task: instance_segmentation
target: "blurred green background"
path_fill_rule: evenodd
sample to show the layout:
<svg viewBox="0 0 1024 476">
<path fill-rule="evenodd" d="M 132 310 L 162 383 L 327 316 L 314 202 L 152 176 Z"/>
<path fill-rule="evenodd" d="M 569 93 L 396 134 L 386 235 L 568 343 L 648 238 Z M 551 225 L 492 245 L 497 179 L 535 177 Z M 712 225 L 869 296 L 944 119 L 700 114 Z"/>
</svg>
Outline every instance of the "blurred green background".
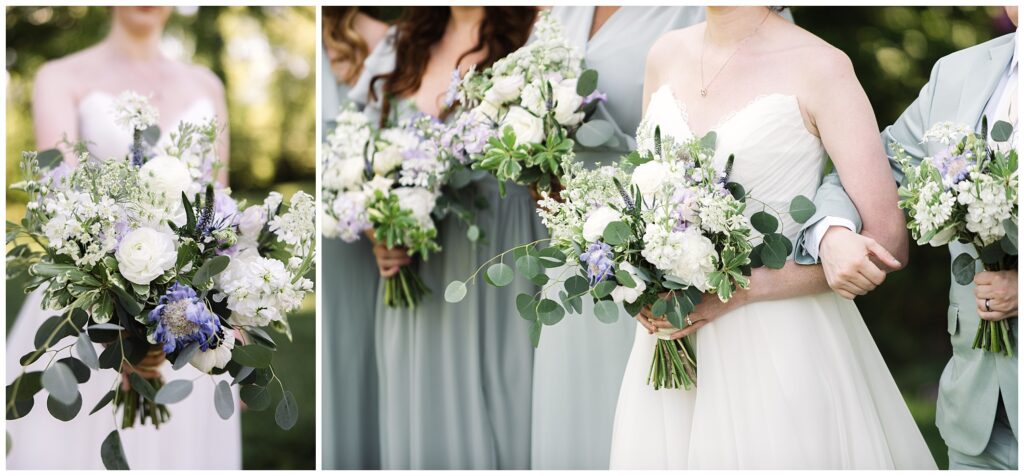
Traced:
<svg viewBox="0 0 1024 476">
<path fill-rule="evenodd" d="M 230 184 L 236 197 L 259 201 L 272 189 L 289 196 L 299 189 L 315 193 L 315 53 L 318 40 L 314 7 L 176 7 L 163 35 L 162 48 L 169 57 L 209 67 L 225 83 L 230 123 Z M 110 17 L 108 7 L 6 7 L 7 44 L 6 55 L 7 90 L 6 169 L 7 185 L 19 180 L 18 162 L 21 151 L 35 149 L 30 106 L 32 81 L 36 71 L 43 63 L 98 43 L 109 31 Z M 300 411 L 299 423 L 289 431 L 279 430 L 273 420 L 273 410 L 242 413 L 243 464 L 246 469 L 315 469 L 315 407 L 315 298 L 310 294 L 300 312 L 291 318 L 295 341 L 279 345 L 274 364 L 286 387 L 294 392 Z M 20 281 L 6 281 L 6 326 L 9 331 L 23 300 Z M 8 190 L 6 208 L 8 220 L 19 220 L 24 212 L 25 195 Z"/>
</svg>

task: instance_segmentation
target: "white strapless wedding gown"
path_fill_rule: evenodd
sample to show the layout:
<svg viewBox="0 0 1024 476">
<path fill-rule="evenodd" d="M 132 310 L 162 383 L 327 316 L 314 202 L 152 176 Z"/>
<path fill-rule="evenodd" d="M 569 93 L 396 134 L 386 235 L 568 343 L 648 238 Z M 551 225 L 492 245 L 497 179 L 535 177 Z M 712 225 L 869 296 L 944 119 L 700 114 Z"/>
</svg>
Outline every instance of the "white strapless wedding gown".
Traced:
<svg viewBox="0 0 1024 476">
<path fill-rule="evenodd" d="M 936 469 L 936 464 L 855 304 L 829 292 L 815 295 L 745 305 L 708 324 L 696 334 L 698 381 L 694 390 L 655 390 L 646 383 L 656 338 L 638 325 L 620 392 L 614 423 L 611 469 Z M 806 131 L 795 96 L 775 94 L 762 96 L 718 123 L 716 166 L 721 171 L 730 152 L 736 157 L 731 180 L 742 184 L 753 196 L 782 211 L 796 195 L 815 196 L 826 155 L 819 139 Z M 684 139 L 692 137 L 685 111 L 666 85 L 652 95 L 642 128 L 660 125 L 662 134 Z M 783 233 L 793 241 L 801 227 L 788 216 L 782 218 Z M 751 204 L 748 213 L 762 209 Z"/>
<path fill-rule="evenodd" d="M 193 393 L 184 401 L 168 406 L 172 418 L 158 430 L 148 424 L 121 431 L 121 439 L 131 469 L 241 469 L 241 434 L 238 408 L 230 419 L 224 420 L 217 415 L 213 402 L 216 381 L 231 378 L 226 375 L 213 378 L 205 377 L 190 365 L 175 372 L 168 361 L 163 368 L 164 380 L 195 379 Z M 115 427 L 110 405 L 93 415 L 88 414 L 104 394 L 111 389 L 118 374 L 109 370 L 92 371 L 89 381 L 78 386 L 83 398 L 82 409 L 74 420 L 63 423 L 50 415 L 46 407 L 46 391 L 37 393 L 32 411 L 23 418 L 7 422 L 7 430 L 11 437 L 11 450 L 6 459 L 6 469 L 103 469 L 99 451 L 101 442 Z M 80 140 L 91 142 L 88 149 L 95 157 L 125 157 L 131 143 L 131 133 L 115 124 L 112 113 L 115 96 L 104 92 L 92 92 L 83 98 L 78 107 Z M 41 309 L 41 291 L 28 295 L 7 338 L 6 359 L 6 375 L 9 383 L 22 371 L 18 358 L 34 349 L 33 340 L 37 328 L 47 318 L 58 313 Z M 161 121 L 162 140 L 166 140 L 168 132 L 181 121 L 198 122 L 216 115 L 210 99 L 202 98 L 193 102 L 177 119 Z M 30 366 L 29 370 L 43 370 L 45 358 Z M 59 348 L 73 341 L 67 337 L 52 347 Z"/>
</svg>

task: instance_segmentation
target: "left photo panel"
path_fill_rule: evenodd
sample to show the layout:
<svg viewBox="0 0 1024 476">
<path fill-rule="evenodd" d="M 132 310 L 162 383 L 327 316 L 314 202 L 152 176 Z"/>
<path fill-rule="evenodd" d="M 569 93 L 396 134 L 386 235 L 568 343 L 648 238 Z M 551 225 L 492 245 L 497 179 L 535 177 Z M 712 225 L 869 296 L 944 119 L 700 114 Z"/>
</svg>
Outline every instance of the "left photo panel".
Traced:
<svg viewBox="0 0 1024 476">
<path fill-rule="evenodd" d="M 316 8 L 309 6 L 241 7 L 6 7 L 6 469 L 315 469 L 316 420 L 316 186 Z"/>
</svg>

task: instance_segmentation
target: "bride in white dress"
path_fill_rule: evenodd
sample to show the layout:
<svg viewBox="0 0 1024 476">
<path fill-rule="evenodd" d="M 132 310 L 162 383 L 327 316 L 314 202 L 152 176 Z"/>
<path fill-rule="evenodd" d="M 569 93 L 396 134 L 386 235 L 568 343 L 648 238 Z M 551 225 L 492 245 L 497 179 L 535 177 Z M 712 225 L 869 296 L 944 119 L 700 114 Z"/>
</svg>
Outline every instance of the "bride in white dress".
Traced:
<svg viewBox="0 0 1024 476">
<path fill-rule="evenodd" d="M 646 383 L 656 337 L 650 333 L 669 324 L 642 313 L 620 392 L 614 424 L 611 469 L 773 468 L 778 469 L 936 469 L 931 454 L 854 303 L 831 292 L 819 266 L 799 266 L 790 260 L 782 270 L 755 269 L 749 291 L 738 293 L 727 305 L 707 296 L 690 317 L 694 324 L 674 335 L 696 332 L 698 371 L 697 386 L 691 390 L 655 390 Z M 682 139 L 717 132 L 716 166 L 721 169 L 730 153 L 736 157 L 731 180 L 740 183 L 753 196 L 782 211 L 797 194 L 814 197 L 828 152 L 863 219 L 864 231 L 904 261 L 907 250 L 903 216 L 897 207 L 896 189 L 885 158 L 871 107 L 844 53 L 762 7 L 708 7 L 707 22 L 672 32 L 659 39 L 648 55 L 645 79 L 645 117 L 640 129 L 660 126 L 662 134 Z M 788 216 L 782 217 L 782 232 L 793 241 L 800 227 Z M 877 258 L 895 268 L 901 265 L 883 248 Z M 760 206 L 748 204 L 748 214 L 761 210 Z"/>
<path fill-rule="evenodd" d="M 69 141 L 87 141 L 90 152 L 99 158 L 125 157 L 131 143 L 131 133 L 113 122 L 113 101 L 123 91 L 132 90 L 148 96 L 158 111 L 163 139 L 181 121 L 197 122 L 215 116 L 225 125 L 227 118 L 223 87 L 214 74 L 199 66 L 177 62 L 165 57 L 159 50 L 160 37 L 172 7 L 113 7 L 111 32 L 98 45 L 44 65 L 37 74 L 34 90 L 33 109 L 38 149 L 53 148 L 66 133 Z M 149 359 L 165 377 L 195 379 L 191 397 L 168 407 L 172 418 L 158 430 L 149 425 L 138 425 L 120 433 L 129 465 L 134 469 L 241 469 L 241 436 L 238 410 L 227 421 L 218 417 L 213 402 L 215 382 L 189 365 L 175 372 L 160 356 Z M 47 412 L 45 391 L 36 395 L 34 408 L 26 417 L 6 422 L 12 445 L 6 460 L 6 469 L 103 469 L 99 448 L 104 438 L 116 427 L 109 406 L 93 415 L 87 414 L 109 389 L 118 376 L 110 370 L 93 372 L 89 381 L 78 386 L 84 402 L 76 419 L 61 423 Z M 22 372 L 19 357 L 33 350 L 33 335 L 41 323 L 56 312 L 40 309 L 41 292 L 29 294 L 6 341 L 6 374 L 9 382 Z M 223 162 L 228 156 L 226 129 L 217 152 Z M 47 359 L 41 359 L 28 370 L 41 370 Z M 73 164 L 74 156 L 65 151 L 65 159 Z M 54 345 L 54 349 L 70 343 L 71 339 Z M 226 184 L 226 171 L 217 179 Z"/>
</svg>

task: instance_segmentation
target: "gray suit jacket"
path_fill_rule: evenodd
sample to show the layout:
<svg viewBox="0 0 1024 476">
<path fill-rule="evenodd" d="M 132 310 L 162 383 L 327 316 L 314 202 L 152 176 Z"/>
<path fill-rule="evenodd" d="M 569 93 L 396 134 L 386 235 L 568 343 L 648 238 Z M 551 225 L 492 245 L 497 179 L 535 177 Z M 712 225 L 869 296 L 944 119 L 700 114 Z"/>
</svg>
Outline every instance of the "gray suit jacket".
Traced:
<svg viewBox="0 0 1024 476">
<path fill-rule="evenodd" d="M 936 422 L 941 434 L 949 447 L 968 455 L 979 455 L 987 446 L 995 418 L 999 396 L 1002 395 L 1013 432 L 1017 436 L 1018 419 L 1017 358 L 970 348 L 980 319 L 977 312 L 972 285 L 961 286 L 951 279 L 950 302 L 947 317 L 947 326 L 953 349 L 953 355 L 943 372 L 940 382 Z M 978 124 L 987 104 L 1012 58 L 1015 33 L 954 53 L 939 60 L 932 69 L 929 82 L 921 91 L 919 96 L 895 123 L 882 131 L 882 140 L 891 158 L 890 144 L 899 143 L 916 162 L 939 151 L 931 144 L 922 144 L 923 133 L 935 123 L 946 121 L 974 126 Z M 856 208 L 843 189 L 838 176 L 834 172 L 825 178 L 815 197 L 816 213 L 805 225 L 798 238 L 795 251 L 795 260 L 802 264 L 813 264 L 815 260 L 806 253 L 804 234 L 816 223 L 827 216 L 847 218 L 854 222 L 859 232 L 861 224 Z M 967 251 L 977 257 L 973 246 L 954 242 L 949 245 L 951 258 Z M 889 159 L 896 181 L 902 182 L 904 176 L 898 164 Z M 1012 334 L 1017 335 L 1017 318 L 1011 318 Z"/>
</svg>

